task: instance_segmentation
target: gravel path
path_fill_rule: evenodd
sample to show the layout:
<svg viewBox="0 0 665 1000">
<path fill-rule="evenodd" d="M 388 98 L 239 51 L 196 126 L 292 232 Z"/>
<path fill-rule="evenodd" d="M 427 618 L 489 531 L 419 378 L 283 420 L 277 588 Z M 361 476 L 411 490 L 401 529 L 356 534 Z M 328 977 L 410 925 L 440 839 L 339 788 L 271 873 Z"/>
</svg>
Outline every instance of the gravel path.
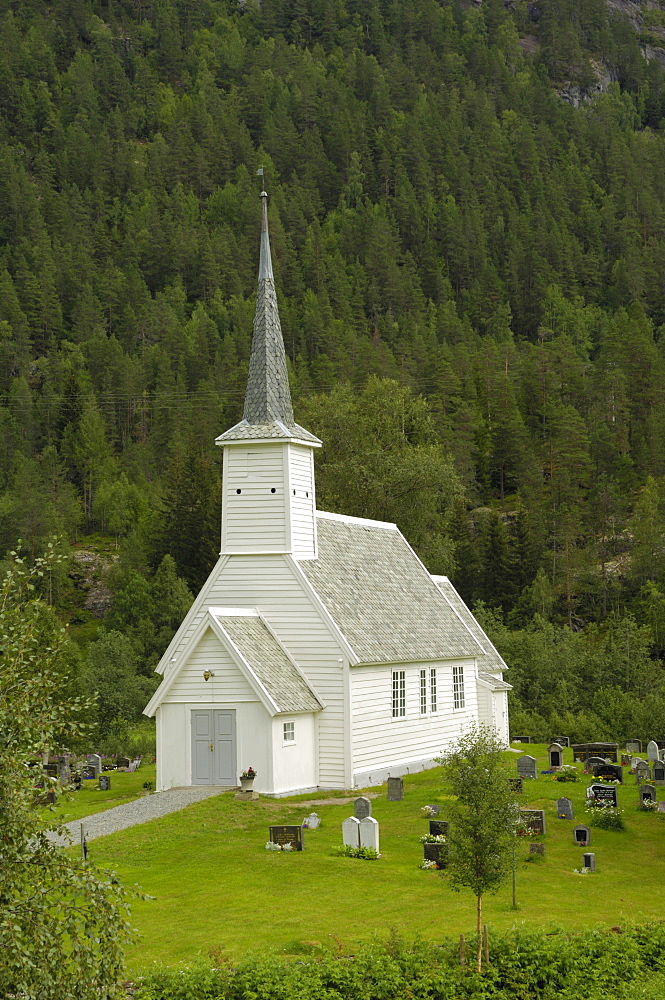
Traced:
<svg viewBox="0 0 665 1000">
<path fill-rule="evenodd" d="M 72 833 L 72 842 L 77 842 L 80 837 L 80 824 L 84 824 L 86 840 L 90 841 L 148 821 L 182 809 L 191 804 L 222 793 L 229 790 L 218 786 L 191 786 L 171 789 L 147 795 L 135 800 L 66 824 L 65 828 Z M 63 845 L 69 843 L 61 837 L 53 836 L 53 840 Z"/>
</svg>

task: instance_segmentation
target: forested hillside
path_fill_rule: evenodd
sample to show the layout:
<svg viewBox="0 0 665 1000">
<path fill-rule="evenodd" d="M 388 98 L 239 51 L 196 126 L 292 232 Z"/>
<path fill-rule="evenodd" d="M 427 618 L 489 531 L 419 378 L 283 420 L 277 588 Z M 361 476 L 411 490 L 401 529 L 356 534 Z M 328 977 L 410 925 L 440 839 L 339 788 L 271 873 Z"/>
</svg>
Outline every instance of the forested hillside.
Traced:
<svg viewBox="0 0 665 1000">
<path fill-rule="evenodd" d="M 514 726 L 542 735 L 665 735 L 665 391 L 665 72 L 661 66 L 665 11 L 629 3 L 631 19 L 601 0 L 483 0 L 97 0 L 0 0 L 0 548 L 40 553 L 54 535 L 67 560 L 48 582 L 48 595 L 72 628 L 81 682 L 103 691 L 99 724 L 135 716 L 153 685 L 152 669 L 218 552 L 221 460 L 213 438 L 240 417 L 250 346 L 259 233 L 259 166 L 269 193 L 274 263 L 297 420 L 325 439 L 317 470 L 320 508 L 397 520 L 432 571 L 448 572 L 468 602 L 475 602 L 512 668 Z M 104 549 L 112 600 L 102 622 L 82 610 L 71 546 L 82 541 L 94 552 Z"/>
</svg>

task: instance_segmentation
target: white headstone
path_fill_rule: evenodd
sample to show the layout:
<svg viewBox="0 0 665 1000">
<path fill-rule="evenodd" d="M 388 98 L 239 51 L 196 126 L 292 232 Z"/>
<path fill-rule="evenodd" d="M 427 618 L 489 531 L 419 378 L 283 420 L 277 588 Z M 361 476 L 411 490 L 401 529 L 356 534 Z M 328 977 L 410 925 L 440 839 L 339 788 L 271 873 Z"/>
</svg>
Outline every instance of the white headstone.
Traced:
<svg viewBox="0 0 665 1000">
<path fill-rule="evenodd" d="M 359 825 L 360 841 L 360 846 L 363 847 L 373 848 L 379 854 L 379 822 L 371 816 L 367 816 L 361 820 Z"/>
<path fill-rule="evenodd" d="M 342 824 L 342 828 L 343 842 L 345 846 L 357 847 L 360 846 L 360 821 L 354 816 L 346 819 Z"/>
<path fill-rule="evenodd" d="M 94 766 L 95 770 L 95 776 L 97 776 L 101 773 L 102 769 L 101 755 L 91 753 L 86 755 L 86 762 Z"/>
<path fill-rule="evenodd" d="M 647 760 L 651 761 L 655 761 L 659 760 L 659 752 L 657 744 L 655 741 L 651 740 L 647 745 Z"/>
<path fill-rule="evenodd" d="M 302 826 L 309 829 L 317 829 L 319 826 L 321 821 L 320 818 L 316 812 L 313 812 L 303 819 Z"/>
</svg>

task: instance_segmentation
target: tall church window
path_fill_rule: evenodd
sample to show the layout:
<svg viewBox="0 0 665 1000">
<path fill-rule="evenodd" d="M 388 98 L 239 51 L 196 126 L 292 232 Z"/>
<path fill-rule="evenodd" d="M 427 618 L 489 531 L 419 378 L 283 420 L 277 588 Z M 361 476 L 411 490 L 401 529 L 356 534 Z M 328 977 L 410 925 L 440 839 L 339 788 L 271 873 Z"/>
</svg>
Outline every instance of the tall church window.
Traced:
<svg viewBox="0 0 665 1000">
<path fill-rule="evenodd" d="M 463 673 L 463 665 L 453 665 L 453 685 L 454 707 L 456 709 L 465 707 L 464 675 Z"/>
<path fill-rule="evenodd" d="M 406 714 L 406 693 L 405 670 L 396 670 L 392 672 L 392 718 L 404 717 Z"/>
</svg>

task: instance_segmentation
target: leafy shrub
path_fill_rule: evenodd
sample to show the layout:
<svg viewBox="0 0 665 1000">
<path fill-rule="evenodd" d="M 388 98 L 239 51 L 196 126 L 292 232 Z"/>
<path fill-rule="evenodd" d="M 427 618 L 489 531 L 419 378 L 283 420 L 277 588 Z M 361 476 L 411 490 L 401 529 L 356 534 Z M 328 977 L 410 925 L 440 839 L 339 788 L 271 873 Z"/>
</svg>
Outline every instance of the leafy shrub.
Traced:
<svg viewBox="0 0 665 1000">
<path fill-rule="evenodd" d="M 577 782 L 579 779 L 578 771 L 573 765 L 564 765 L 556 775 L 556 780 L 559 782 Z"/>
<path fill-rule="evenodd" d="M 381 856 L 375 849 L 368 847 L 354 847 L 350 845 L 335 846 L 332 851 L 332 855 L 356 858 L 367 860 L 375 860 Z"/>
<path fill-rule="evenodd" d="M 591 816 L 591 825 L 596 828 L 613 831 L 624 831 L 626 828 L 622 816 L 622 810 L 618 808 L 608 805 L 596 805 L 586 810 Z"/>
</svg>

